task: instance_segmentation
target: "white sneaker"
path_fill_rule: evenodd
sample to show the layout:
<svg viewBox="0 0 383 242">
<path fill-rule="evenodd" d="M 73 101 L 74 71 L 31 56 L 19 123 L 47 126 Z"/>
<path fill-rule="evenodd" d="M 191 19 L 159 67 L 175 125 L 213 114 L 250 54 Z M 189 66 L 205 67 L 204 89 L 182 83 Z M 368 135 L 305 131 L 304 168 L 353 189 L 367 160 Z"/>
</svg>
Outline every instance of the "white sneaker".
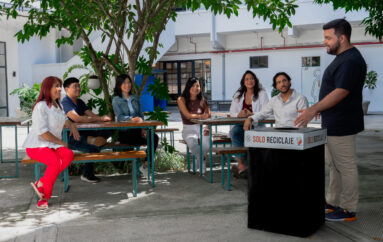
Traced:
<svg viewBox="0 0 383 242">
<path fill-rule="evenodd" d="M 100 179 L 94 176 L 93 178 L 89 178 L 82 175 L 81 175 L 80 179 L 85 182 L 92 183 L 96 183 L 100 182 Z"/>
<path fill-rule="evenodd" d="M 139 170 L 142 174 L 143 179 L 144 178 L 147 178 L 148 171 L 146 167 L 145 169 L 142 164 L 139 168 Z"/>
</svg>

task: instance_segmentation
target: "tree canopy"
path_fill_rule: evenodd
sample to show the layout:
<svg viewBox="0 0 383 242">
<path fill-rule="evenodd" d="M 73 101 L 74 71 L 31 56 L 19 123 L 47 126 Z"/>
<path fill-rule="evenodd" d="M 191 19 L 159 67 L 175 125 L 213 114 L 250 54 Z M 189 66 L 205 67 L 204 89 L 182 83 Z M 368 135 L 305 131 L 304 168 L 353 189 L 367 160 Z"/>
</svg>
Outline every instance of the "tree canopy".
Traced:
<svg viewBox="0 0 383 242">
<path fill-rule="evenodd" d="M 336 9 L 345 9 L 346 12 L 353 11 L 364 10 L 368 12 L 369 16 L 365 18 L 362 22 L 365 26 L 365 32 L 375 37 L 382 42 L 383 34 L 383 0 L 356 0 L 352 1 L 348 0 L 315 0 L 315 2 L 319 4 L 332 3 L 335 10 Z"/>
<path fill-rule="evenodd" d="M 238 10 L 243 1 L 237 0 L 226 0 L 220 1 L 208 0 L 77 0 L 12 0 L 1 9 L 10 17 L 16 18 L 25 14 L 20 9 L 28 9 L 28 14 L 23 16 L 28 20 L 16 35 L 18 41 L 23 42 L 28 40 L 33 36 L 45 37 L 51 29 L 67 30 L 70 35 L 63 35 L 56 40 L 58 47 L 64 43 L 71 44 L 77 39 L 82 39 L 85 45 L 81 54 L 85 65 L 91 65 L 100 80 L 107 106 L 111 108 L 110 96 L 107 85 L 108 76 L 128 72 L 133 79 L 137 69 L 142 74 L 150 74 L 151 68 L 158 52 L 159 38 L 169 20 L 175 20 L 177 15 L 176 6 L 194 11 L 202 7 L 216 14 L 223 14 L 230 18 L 233 14 L 238 16 Z M 246 7 L 254 16 L 269 20 L 274 29 L 278 27 L 280 31 L 287 25 L 291 26 L 289 19 L 295 12 L 294 0 L 245 0 Z M 92 33 L 100 35 L 105 46 L 104 50 L 96 50 L 90 37 Z M 146 80 L 141 83 L 138 91 L 139 95 L 144 87 Z M 147 57 L 143 57 L 143 51 L 147 52 Z"/>
<path fill-rule="evenodd" d="M 158 53 L 159 41 L 160 36 L 169 21 L 176 20 L 177 15 L 176 8 L 188 9 L 194 11 L 202 7 L 216 14 L 224 14 L 229 18 L 233 15 L 238 15 L 239 7 L 244 4 L 253 15 L 270 23 L 274 29 L 281 31 L 287 26 L 291 27 L 290 17 L 295 14 L 296 7 L 295 0 L 225 0 L 219 1 L 211 0 L 65 0 L 10 0 L 8 4 L 0 7 L 1 11 L 9 17 L 17 18 L 21 16 L 28 19 L 21 30 L 16 35 L 18 41 L 23 42 L 28 40 L 33 36 L 45 37 L 51 29 L 66 30 L 69 34 L 60 36 L 56 41 L 57 45 L 71 44 L 77 39 L 83 39 L 84 47 L 80 54 L 85 66 L 90 65 L 100 80 L 107 107 L 111 111 L 111 98 L 108 89 L 107 81 L 111 75 L 116 75 L 127 72 L 134 80 L 135 72 L 146 75 L 151 74 L 151 67 L 156 59 Z M 365 9 L 371 15 L 362 21 L 366 26 L 366 31 L 381 40 L 383 34 L 383 0 L 361 0 L 357 1 L 339 0 L 314 0 L 318 4 L 332 3 L 335 9 L 343 8 L 347 11 Z M 91 36 L 101 36 L 101 40 L 104 45 L 103 49 L 96 49 Z M 139 95 L 144 88 L 146 81 L 145 77 L 137 91 Z M 24 14 L 26 9 L 29 14 Z M 24 8 L 24 12 L 19 10 Z"/>
</svg>

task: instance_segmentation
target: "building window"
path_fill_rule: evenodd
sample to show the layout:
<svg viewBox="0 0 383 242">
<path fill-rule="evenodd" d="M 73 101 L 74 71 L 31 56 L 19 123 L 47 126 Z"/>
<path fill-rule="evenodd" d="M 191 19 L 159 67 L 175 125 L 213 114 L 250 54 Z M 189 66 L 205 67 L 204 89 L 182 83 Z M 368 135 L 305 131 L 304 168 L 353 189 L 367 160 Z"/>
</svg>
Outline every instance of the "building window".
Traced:
<svg viewBox="0 0 383 242">
<path fill-rule="evenodd" d="M 268 56 L 253 56 L 251 57 L 250 58 L 250 67 L 251 69 L 258 68 L 268 68 Z"/>
<path fill-rule="evenodd" d="M 302 67 L 307 67 L 320 66 L 320 56 L 313 56 L 309 57 L 302 57 Z"/>
<path fill-rule="evenodd" d="M 153 69 L 158 69 L 162 71 L 162 73 L 154 75 L 158 78 L 166 83 L 169 89 L 169 92 L 171 99 L 167 104 L 176 104 L 176 100 L 181 94 L 185 87 L 185 85 L 188 79 L 193 76 L 198 78 L 201 80 L 202 88 L 204 94 L 207 99 L 211 99 L 211 90 L 212 86 L 211 81 L 211 59 L 199 59 L 197 60 L 168 61 L 160 62 L 156 63 L 153 67 Z"/>
</svg>

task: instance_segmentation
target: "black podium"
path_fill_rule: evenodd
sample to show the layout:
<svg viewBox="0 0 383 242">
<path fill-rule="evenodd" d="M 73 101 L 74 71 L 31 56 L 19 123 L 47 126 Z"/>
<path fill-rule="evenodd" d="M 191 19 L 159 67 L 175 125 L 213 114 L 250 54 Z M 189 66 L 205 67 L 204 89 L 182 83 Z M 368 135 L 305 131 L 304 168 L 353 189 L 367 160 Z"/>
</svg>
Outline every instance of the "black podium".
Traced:
<svg viewBox="0 0 383 242">
<path fill-rule="evenodd" d="M 265 128 L 252 131 L 247 131 L 245 137 L 245 145 L 249 147 L 248 209 L 248 227 L 268 231 L 303 237 L 308 236 L 315 232 L 324 222 L 324 145 L 326 138 L 326 130 L 318 129 L 281 130 L 269 128 Z M 259 148 L 264 146 L 268 148 Z M 272 148 L 274 146 L 279 148 Z"/>
</svg>

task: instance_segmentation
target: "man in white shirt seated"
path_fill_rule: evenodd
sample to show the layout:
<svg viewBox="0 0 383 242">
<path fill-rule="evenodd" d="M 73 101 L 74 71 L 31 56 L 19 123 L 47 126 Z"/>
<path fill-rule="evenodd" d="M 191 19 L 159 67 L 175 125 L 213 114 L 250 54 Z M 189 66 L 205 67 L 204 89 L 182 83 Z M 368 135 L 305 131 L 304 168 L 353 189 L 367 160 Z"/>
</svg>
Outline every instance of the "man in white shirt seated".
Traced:
<svg viewBox="0 0 383 242">
<path fill-rule="evenodd" d="M 294 127 L 294 122 L 298 115 L 298 110 L 306 109 L 308 106 L 308 102 L 306 98 L 302 95 L 298 93 L 293 89 L 291 89 L 291 78 L 287 73 L 283 72 L 278 72 L 273 78 L 273 87 L 277 89 L 280 93 L 276 96 L 272 97 L 267 105 L 263 107 L 261 111 L 254 114 L 247 119 L 244 124 L 244 130 L 251 130 L 252 125 L 256 126 L 259 120 L 265 119 L 274 114 L 275 120 L 275 127 Z"/>
</svg>

